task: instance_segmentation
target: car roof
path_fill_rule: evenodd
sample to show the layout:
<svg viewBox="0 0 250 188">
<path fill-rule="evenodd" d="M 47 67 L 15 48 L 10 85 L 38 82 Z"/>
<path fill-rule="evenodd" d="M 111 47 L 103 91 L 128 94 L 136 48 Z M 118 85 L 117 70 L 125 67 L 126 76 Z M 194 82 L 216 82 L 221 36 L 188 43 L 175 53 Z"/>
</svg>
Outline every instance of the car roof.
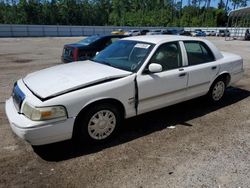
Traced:
<svg viewBox="0 0 250 188">
<path fill-rule="evenodd" d="M 204 39 L 190 37 L 186 36 L 172 35 L 147 35 L 145 36 L 137 36 L 129 37 L 121 39 L 122 40 L 130 40 L 144 42 L 156 44 L 164 42 L 169 42 L 183 40 L 201 41 L 204 41 Z"/>
<path fill-rule="evenodd" d="M 128 40 L 142 42 L 150 43 L 158 45 L 161 45 L 162 43 L 178 41 L 200 41 L 206 43 L 208 46 L 212 51 L 214 53 L 215 59 L 219 59 L 223 57 L 223 56 L 221 53 L 214 44 L 213 44 L 208 40 L 195 37 L 184 36 L 176 35 L 146 35 L 142 36 L 137 36 L 129 37 L 121 39 L 119 40 Z"/>
</svg>

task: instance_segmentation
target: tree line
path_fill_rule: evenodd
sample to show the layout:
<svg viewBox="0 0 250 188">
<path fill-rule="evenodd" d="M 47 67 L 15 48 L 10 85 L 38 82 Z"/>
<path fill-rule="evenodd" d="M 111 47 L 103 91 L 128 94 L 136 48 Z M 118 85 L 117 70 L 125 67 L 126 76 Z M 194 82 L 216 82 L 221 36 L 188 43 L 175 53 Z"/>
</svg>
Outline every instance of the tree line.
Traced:
<svg viewBox="0 0 250 188">
<path fill-rule="evenodd" d="M 59 25 L 98 25 L 135 26 L 183 26 L 181 27 L 188 26 L 225 26 L 227 21 L 227 15 L 229 10 L 247 6 L 248 0 L 216 0 L 217 7 L 211 7 L 211 0 L 190 0 L 186 1 L 182 0 L 0 0 L 0 23 L 5 24 L 36 24 Z"/>
</svg>

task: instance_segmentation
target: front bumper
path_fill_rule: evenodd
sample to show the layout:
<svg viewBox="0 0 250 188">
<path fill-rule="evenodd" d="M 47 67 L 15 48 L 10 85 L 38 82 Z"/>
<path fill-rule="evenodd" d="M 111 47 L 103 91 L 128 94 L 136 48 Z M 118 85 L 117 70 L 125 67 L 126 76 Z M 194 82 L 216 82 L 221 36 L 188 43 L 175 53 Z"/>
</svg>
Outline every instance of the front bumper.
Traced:
<svg viewBox="0 0 250 188">
<path fill-rule="evenodd" d="M 16 135 L 30 143 L 32 145 L 42 145 L 61 141 L 69 139 L 72 137 L 74 122 L 75 118 L 67 118 L 69 119 L 54 122 L 48 121 L 38 122 L 40 121 L 33 121 L 29 119 L 23 115 L 18 113 L 14 105 L 14 103 L 12 97 L 6 101 L 5 108 L 6 114 L 10 123 L 10 125 L 13 131 Z"/>
<path fill-rule="evenodd" d="M 62 63 L 70 63 L 74 61 L 73 59 L 70 59 L 63 56 L 61 56 L 61 59 Z"/>
</svg>

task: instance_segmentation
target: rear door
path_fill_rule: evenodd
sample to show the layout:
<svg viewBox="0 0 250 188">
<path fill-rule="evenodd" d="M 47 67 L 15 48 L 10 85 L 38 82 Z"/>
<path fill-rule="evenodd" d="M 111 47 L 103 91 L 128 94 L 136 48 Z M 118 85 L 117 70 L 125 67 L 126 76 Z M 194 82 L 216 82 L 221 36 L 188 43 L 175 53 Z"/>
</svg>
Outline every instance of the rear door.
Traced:
<svg viewBox="0 0 250 188">
<path fill-rule="evenodd" d="M 218 62 L 216 61 L 214 56 L 212 52 L 209 48 L 204 42 L 198 41 L 183 41 L 186 53 L 187 53 L 187 57 L 188 63 L 187 67 L 185 69 L 189 75 L 188 78 L 187 92 L 186 94 L 187 98 L 191 98 L 202 95 L 207 93 L 209 89 L 211 81 L 213 80 L 218 73 L 220 68 Z"/>
</svg>

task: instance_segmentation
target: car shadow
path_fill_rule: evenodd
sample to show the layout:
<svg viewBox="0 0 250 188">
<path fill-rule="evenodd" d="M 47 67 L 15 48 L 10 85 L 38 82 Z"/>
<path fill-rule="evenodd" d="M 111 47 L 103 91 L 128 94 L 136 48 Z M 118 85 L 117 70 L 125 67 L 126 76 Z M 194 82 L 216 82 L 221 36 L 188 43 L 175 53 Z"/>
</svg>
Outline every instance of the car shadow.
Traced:
<svg viewBox="0 0 250 188">
<path fill-rule="evenodd" d="M 174 126 L 178 124 L 189 127 L 193 125 L 186 122 L 195 118 L 203 116 L 209 113 L 238 102 L 250 96 L 250 91 L 238 88 L 230 87 L 225 93 L 224 99 L 218 104 L 212 104 L 208 102 L 205 97 L 201 97 L 168 107 L 148 113 L 141 115 L 137 117 L 126 120 L 121 130 L 115 138 L 106 143 L 97 144 L 93 145 L 85 144 L 87 145 L 81 145 L 71 140 L 61 142 L 42 146 L 32 146 L 35 153 L 43 159 L 47 161 L 58 161 L 67 160 L 73 158 L 98 152 L 104 149 L 108 148 L 125 143 L 130 141 L 147 135 L 157 131 L 160 131 L 170 126 Z"/>
</svg>

